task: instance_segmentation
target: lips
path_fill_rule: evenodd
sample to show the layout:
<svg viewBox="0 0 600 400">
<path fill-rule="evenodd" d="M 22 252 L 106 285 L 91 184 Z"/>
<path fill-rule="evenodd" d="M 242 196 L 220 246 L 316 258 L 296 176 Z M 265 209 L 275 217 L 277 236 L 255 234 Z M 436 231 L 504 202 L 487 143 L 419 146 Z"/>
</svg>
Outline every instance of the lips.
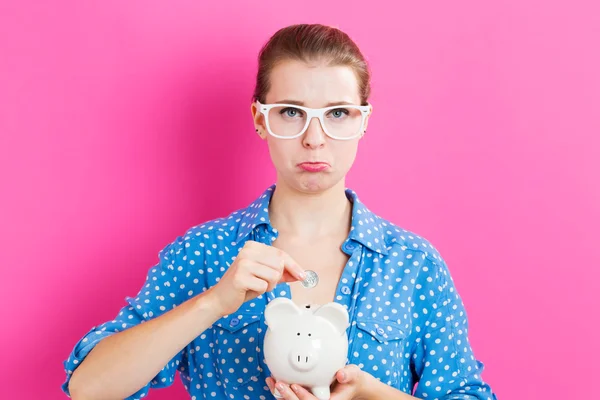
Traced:
<svg viewBox="0 0 600 400">
<path fill-rule="evenodd" d="M 306 171 L 311 172 L 320 172 L 325 170 L 331 166 L 328 163 L 324 162 L 303 162 L 298 165 L 300 168 Z"/>
</svg>

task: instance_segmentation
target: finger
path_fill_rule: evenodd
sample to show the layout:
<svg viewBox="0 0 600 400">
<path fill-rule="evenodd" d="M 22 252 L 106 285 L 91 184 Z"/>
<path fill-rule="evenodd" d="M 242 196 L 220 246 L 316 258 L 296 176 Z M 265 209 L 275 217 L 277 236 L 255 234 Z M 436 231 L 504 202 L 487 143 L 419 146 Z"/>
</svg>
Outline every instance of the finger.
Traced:
<svg viewBox="0 0 600 400">
<path fill-rule="evenodd" d="M 253 254 L 254 260 L 278 270 L 279 271 L 284 270 L 289 273 L 288 279 L 294 277 L 294 281 L 303 280 L 305 276 L 303 268 L 288 254 L 284 251 L 273 246 L 262 244 L 255 244 L 250 247 L 252 250 L 257 252 Z"/>
<path fill-rule="evenodd" d="M 269 377 L 267 377 L 265 381 L 266 381 L 268 387 L 271 393 L 273 393 L 275 386 L 275 382 L 273 378 Z"/>
<path fill-rule="evenodd" d="M 280 272 L 284 270 L 285 256 L 283 251 L 274 247 L 265 245 L 260 243 L 257 243 L 244 249 L 240 255 L 244 258 L 267 266 Z"/>
<path fill-rule="evenodd" d="M 296 278 L 296 280 L 304 280 L 306 276 L 304 269 L 287 253 L 283 252 L 284 264 L 284 268 L 286 272 L 290 275 Z"/>
<path fill-rule="evenodd" d="M 253 277 L 264 280 L 267 284 L 266 291 L 272 291 L 281 278 L 281 273 L 273 269 L 258 262 L 248 259 L 242 259 L 239 264 L 240 273 L 236 275 L 238 281 L 238 285 L 248 289 L 247 282 L 251 281 Z"/>
<path fill-rule="evenodd" d="M 252 275 L 265 281 L 268 283 L 267 291 L 273 290 L 280 280 L 281 272 L 264 265 L 257 263 L 250 272 Z"/>
<path fill-rule="evenodd" d="M 291 273 L 285 270 L 284 271 L 280 279 L 280 282 L 297 282 L 299 279 L 295 276 L 291 274 Z M 299 280 L 303 280 L 305 278 L 303 278 Z"/>
<path fill-rule="evenodd" d="M 249 276 L 251 277 L 243 278 L 241 279 L 245 279 L 244 285 L 247 290 L 255 292 L 259 294 L 263 294 L 267 291 L 269 284 L 268 282 L 264 280 L 254 276 Z"/>
<path fill-rule="evenodd" d="M 294 392 L 288 385 L 281 382 L 277 382 L 275 386 L 277 390 L 282 397 L 287 400 L 300 400 L 296 395 Z"/>
<path fill-rule="evenodd" d="M 341 369 L 336 373 L 336 377 L 339 383 L 350 383 L 357 380 L 362 372 L 359 367 L 353 364 L 350 364 Z"/>
<path fill-rule="evenodd" d="M 303 387 L 297 384 L 292 384 L 291 387 L 292 390 L 296 395 L 299 400 L 315 400 L 316 398 L 314 395 Z"/>
</svg>

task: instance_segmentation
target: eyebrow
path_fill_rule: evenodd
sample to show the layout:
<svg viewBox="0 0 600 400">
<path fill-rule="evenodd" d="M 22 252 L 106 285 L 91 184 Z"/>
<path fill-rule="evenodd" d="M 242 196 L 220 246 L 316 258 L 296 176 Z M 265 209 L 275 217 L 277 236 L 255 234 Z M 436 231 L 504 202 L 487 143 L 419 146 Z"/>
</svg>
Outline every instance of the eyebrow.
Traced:
<svg viewBox="0 0 600 400">
<path fill-rule="evenodd" d="M 304 102 L 295 100 L 285 99 L 287 100 L 276 101 L 275 104 L 291 104 L 295 105 L 304 106 L 305 104 Z M 344 101 L 340 101 L 336 102 L 331 102 L 325 105 L 324 107 L 336 106 L 341 105 L 353 105 L 355 104 L 350 102 Z"/>
</svg>

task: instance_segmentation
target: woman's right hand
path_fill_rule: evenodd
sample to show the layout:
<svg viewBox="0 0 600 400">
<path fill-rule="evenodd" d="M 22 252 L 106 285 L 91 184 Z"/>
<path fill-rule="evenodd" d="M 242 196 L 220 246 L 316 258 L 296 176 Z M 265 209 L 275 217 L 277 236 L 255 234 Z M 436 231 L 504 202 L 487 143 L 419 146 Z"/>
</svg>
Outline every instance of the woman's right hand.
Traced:
<svg viewBox="0 0 600 400">
<path fill-rule="evenodd" d="M 304 270 L 284 251 L 275 247 L 248 240 L 238 254 L 232 265 L 228 268 L 218 283 L 210 289 L 215 303 L 219 307 L 221 315 L 228 315 L 236 312 L 243 303 L 269 291 L 273 290 L 279 282 L 292 282 L 304 279 Z"/>
</svg>

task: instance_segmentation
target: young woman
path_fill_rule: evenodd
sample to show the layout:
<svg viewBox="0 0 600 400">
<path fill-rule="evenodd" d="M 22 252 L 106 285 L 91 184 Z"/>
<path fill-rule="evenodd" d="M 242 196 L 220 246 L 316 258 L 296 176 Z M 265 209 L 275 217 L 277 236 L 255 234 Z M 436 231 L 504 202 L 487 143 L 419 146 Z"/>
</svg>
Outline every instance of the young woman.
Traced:
<svg viewBox="0 0 600 400">
<path fill-rule="evenodd" d="M 62 389 L 76 399 L 140 399 L 151 389 L 171 385 L 178 370 L 191 399 L 270 399 L 276 387 L 285 399 L 316 399 L 299 385 L 274 382 L 262 356 L 262 345 L 266 328 L 263 315 L 267 303 L 280 296 L 291 298 L 297 305 L 337 302 L 346 307 L 350 315 L 348 365 L 337 373 L 330 399 L 496 399 L 489 386 L 481 378 L 483 364 L 476 359 L 469 344 L 467 316 L 446 265 L 439 253 L 424 239 L 372 213 L 345 184 L 345 177 L 354 161 L 360 139 L 365 134 L 372 109 L 368 102 L 370 73 L 362 53 L 344 32 L 320 25 L 296 25 L 279 30 L 261 50 L 254 100 L 251 107 L 256 133 L 268 145 L 278 181 L 246 208 L 193 228 L 164 248 L 137 296 L 129 299 L 114 320 L 93 328 L 77 343 L 65 363 L 67 379 Z M 301 284 L 307 269 L 317 272 L 319 284 L 310 290 Z"/>
</svg>

